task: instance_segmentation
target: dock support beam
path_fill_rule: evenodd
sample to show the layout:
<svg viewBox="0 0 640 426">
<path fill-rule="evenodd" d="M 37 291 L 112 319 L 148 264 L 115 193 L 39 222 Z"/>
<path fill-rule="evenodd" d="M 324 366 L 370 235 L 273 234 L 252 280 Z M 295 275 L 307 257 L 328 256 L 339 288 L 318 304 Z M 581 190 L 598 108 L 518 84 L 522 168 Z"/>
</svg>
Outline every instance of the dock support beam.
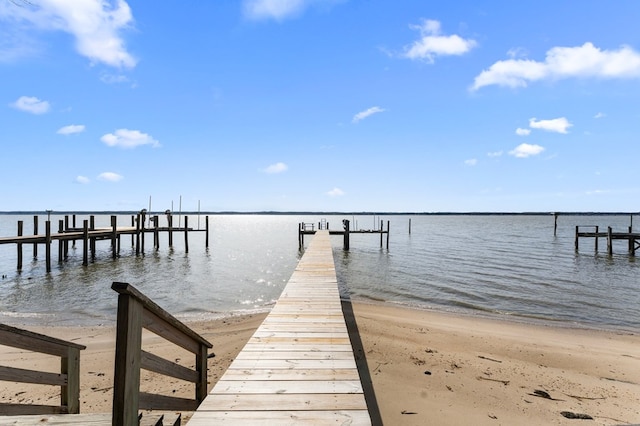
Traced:
<svg viewBox="0 0 640 426">
<path fill-rule="evenodd" d="M 18 272 L 22 272 L 23 260 L 22 243 L 17 243 L 17 268 Z M 23 221 L 18 221 L 17 227 L 18 225 L 17 233 L 18 237 L 23 235 Z"/>
<path fill-rule="evenodd" d="M 45 224 L 45 241 L 46 263 L 46 271 L 47 273 L 51 272 L 51 223 L 48 219 Z"/>
<path fill-rule="evenodd" d="M 34 233 L 32 234 L 37 235 L 38 233 L 38 216 L 36 215 L 34 215 Z M 37 243 L 34 243 L 33 246 L 33 258 L 36 259 L 37 259 L 38 253 L 38 247 Z"/>
<path fill-rule="evenodd" d="M 344 219 L 346 220 L 343 220 L 344 232 L 343 246 L 344 250 L 349 250 L 350 243 L 349 239 L 350 229 L 350 224 L 349 220 Z"/>
</svg>

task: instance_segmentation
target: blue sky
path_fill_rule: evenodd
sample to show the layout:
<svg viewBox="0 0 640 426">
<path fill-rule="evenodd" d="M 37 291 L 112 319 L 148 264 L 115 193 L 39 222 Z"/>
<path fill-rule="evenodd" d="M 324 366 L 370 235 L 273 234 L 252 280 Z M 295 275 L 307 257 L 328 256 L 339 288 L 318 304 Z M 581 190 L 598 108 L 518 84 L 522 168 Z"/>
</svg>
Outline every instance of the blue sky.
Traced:
<svg viewBox="0 0 640 426">
<path fill-rule="evenodd" d="M 454 211 L 639 211 L 640 189 L 638 176 L 640 105 L 640 1 L 457 1 L 453 2 L 338 0 L 153 1 L 73 0 L 0 0 L 0 116 L 2 153 L 0 210 L 140 210 L 152 200 L 152 210 L 174 209 L 212 211 Z"/>
</svg>

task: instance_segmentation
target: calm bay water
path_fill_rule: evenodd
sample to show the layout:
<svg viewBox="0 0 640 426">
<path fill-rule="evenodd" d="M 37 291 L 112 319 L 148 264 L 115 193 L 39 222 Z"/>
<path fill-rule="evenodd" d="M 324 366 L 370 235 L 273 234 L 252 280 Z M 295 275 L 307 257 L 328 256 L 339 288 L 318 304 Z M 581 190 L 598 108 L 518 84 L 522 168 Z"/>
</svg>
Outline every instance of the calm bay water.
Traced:
<svg viewBox="0 0 640 426">
<path fill-rule="evenodd" d="M 82 243 L 78 242 L 65 263 L 57 264 L 57 244 L 53 244 L 53 272 L 45 273 L 44 247 L 40 245 L 38 260 L 32 260 L 32 245 L 24 245 L 23 272 L 16 272 L 16 245 L 0 245 L 0 285 L 0 322 L 15 324 L 81 325 L 111 323 L 115 320 L 117 294 L 109 288 L 113 281 L 129 282 L 170 312 L 185 320 L 226 315 L 230 312 L 265 310 L 277 299 L 298 262 L 297 225 L 301 221 L 317 223 L 324 217 L 333 229 L 339 229 L 343 218 L 352 220 L 352 228 L 370 229 L 381 219 L 391 224 L 390 249 L 380 248 L 380 236 L 367 234 L 352 235 L 350 252 L 342 251 L 342 236 L 332 237 L 339 283 L 354 299 L 384 301 L 440 310 L 553 321 L 605 328 L 640 329 L 640 263 L 626 253 L 626 242 L 616 242 L 612 258 L 606 254 L 606 242 L 600 240 L 600 253 L 593 253 L 593 239 L 582 239 L 579 253 L 574 250 L 575 225 L 611 226 L 617 231 L 625 231 L 629 225 L 629 216 L 602 215 L 590 216 L 559 216 L 557 237 L 553 236 L 553 217 L 549 215 L 472 215 L 382 216 L 210 215 L 210 248 L 205 250 L 205 232 L 189 233 L 189 253 L 185 253 L 183 233 L 174 234 L 174 249 L 168 249 L 167 235 L 161 235 L 160 250 L 152 249 L 152 236 L 147 234 L 145 254 L 136 256 L 129 237 L 122 237 L 120 258 L 112 261 L 109 241 L 97 242 L 97 259 L 86 267 L 82 267 Z M 16 236 L 17 220 L 24 220 L 25 234 L 33 233 L 33 216 L 0 215 L 0 236 Z M 204 218 L 193 215 L 189 217 L 189 226 L 204 228 Z M 96 216 L 96 226 L 109 226 L 109 216 Z M 117 219 L 120 226 L 130 225 L 130 215 L 122 215 Z M 64 217 L 53 214 L 50 219 L 55 224 Z M 41 233 L 46 215 L 39 216 Z M 411 234 L 407 231 L 410 218 L 412 222 Z M 88 217 L 78 215 L 79 222 Z"/>
</svg>

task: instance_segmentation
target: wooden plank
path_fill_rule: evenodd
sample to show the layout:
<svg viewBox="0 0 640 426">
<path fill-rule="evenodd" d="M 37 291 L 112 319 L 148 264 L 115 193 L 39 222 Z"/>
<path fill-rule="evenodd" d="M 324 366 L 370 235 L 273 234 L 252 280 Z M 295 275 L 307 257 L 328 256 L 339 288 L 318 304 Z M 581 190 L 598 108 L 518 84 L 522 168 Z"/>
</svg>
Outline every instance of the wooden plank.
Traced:
<svg viewBox="0 0 640 426">
<path fill-rule="evenodd" d="M 200 405 L 199 410 L 206 411 L 216 410 L 225 411 L 261 411 L 277 409 L 278 410 L 298 410 L 305 406 L 305 410 L 350 410 L 367 409 L 363 394 L 239 394 L 233 395 L 219 394 L 211 395 Z"/>
<path fill-rule="evenodd" d="M 0 381 L 9 381 L 23 383 L 31 383 L 47 385 L 64 386 L 67 382 L 67 374 L 61 374 L 38 371 L 2 366 L 0 366 Z"/>
<path fill-rule="evenodd" d="M 66 414 L 67 410 L 66 407 L 60 406 L 38 405 L 32 404 L 0 403 L 0 412 L 3 416 L 6 415 L 10 416 L 17 415 L 46 414 Z"/>
<path fill-rule="evenodd" d="M 341 360 L 251 360 L 237 359 L 228 367 L 231 369 L 251 369 L 255 368 L 266 369 L 323 369 L 341 369 L 356 368 L 355 359 Z"/>
<path fill-rule="evenodd" d="M 29 426 L 56 425 L 74 425 L 99 426 L 111 426 L 111 413 L 98 413 L 96 414 L 75 414 L 53 415 L 34 415 L 12 416 L 0 416 L 0 426 L 11 425 Z"/>
<path fill-rule="evenodd" d="M 352 381 L 340 380 L 341 381 L 331 380 L 284 381 L 272 380 L 259 381 L 255 380 L 235 381 L 220 380 L 216 385 L 211 394 L 315 394 L 351 394 L 362 393 L 363 389 L 359 380 Z"/>
<path fill-rule="evenodd" d="M 213 424 L 224 423 L 225 425 L 244 426 L 248 425 L 257 426 L 271 426 L 275 424 L 279 426 L 297 426 L 301 424 L 312 424 L 315 426 L 331 426 L 340 425 L 363 426 L 371 424 L 368 412 L 365 410 L 344 410 L 340 411 L 212 411 L 197 411 L 189 421 L 189 426 L 208 426 Z"/>
<path fill-rule="evenodd" d="M 198 407 L 198 402 L 193 399 L 180 398 L 156 394 L 152 394 L 144 392 L 139 392 L 139 409 L 177 411 L 195 411 Z"/>
<path fill-rule="evenodd" d="M 350 352 L 336 352 L 332 351 L 322 352 L 284 351 L 275 350 L 255 351 L 248 351 L 244 350 L 235 358 L 242 360 L 252 359 L 254 360 L 277 359 L 292 360 L 313 359 L 317 360 L 318 359 L 328 360 L 335 359 L 353 359 L 353 354 Z"/>
<path fill-rule="evenodd" d="M 311 370 L 291 369 L 230 369 L 225 372 L 223 379 L 227 381 L 236 380 L 255 380 L 259 381 L 266 380 L 287 380 L 291 381 L 298 380 L 359 380 L 359 375 L 356 369 L 315 369 Z"/>
<path fill-rule="evenodd" d="M 141 368 L 161 374 L 194 383 L 198 382 L 199 377 L 197 371 L 182 366 L 153 354 L 143 350 L 141 352 Z"/>
</svg>

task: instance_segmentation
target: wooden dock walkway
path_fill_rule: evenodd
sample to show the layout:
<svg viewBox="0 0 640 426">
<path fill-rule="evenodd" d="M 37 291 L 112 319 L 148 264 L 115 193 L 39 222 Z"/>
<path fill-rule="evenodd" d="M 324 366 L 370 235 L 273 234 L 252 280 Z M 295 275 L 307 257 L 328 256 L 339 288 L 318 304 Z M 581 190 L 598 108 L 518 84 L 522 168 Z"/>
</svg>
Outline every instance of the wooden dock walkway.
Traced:
<svg viewBox="0 0 640 426">
<path fill-rule="evenodd" d="M 223 422 L 227 424 L 297 425 L 307 423 L 318 425 L 331 424 L 372 425 L 342 310 L 328 230 L 317 231 L 273 309 L 188 422 L 192 426 L 207 425 Z"/>
</svg>

